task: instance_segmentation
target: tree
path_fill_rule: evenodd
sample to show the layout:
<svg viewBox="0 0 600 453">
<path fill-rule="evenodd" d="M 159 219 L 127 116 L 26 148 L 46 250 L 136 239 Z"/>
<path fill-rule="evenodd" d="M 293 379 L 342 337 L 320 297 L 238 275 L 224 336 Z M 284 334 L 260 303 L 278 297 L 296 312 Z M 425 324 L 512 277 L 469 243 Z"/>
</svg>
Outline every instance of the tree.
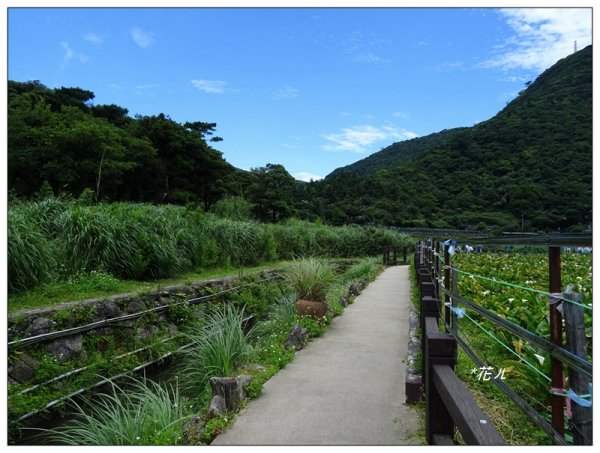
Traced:
<svg viewBox="0 0 600 453">
<path fill-rule="evenodd" d="M 254 205 L 254 212 L 257 218 L 266 221 L 277 222 L 293 215 L 294 211 L 293 204 L 293 193 L 297 182 L 285 169 L 282 165 L 269 163 L 264 167 L 255 168 L 250 171 L 256 176 L 255 182 L 250 189 L 250 200 Z"/>
</svg>

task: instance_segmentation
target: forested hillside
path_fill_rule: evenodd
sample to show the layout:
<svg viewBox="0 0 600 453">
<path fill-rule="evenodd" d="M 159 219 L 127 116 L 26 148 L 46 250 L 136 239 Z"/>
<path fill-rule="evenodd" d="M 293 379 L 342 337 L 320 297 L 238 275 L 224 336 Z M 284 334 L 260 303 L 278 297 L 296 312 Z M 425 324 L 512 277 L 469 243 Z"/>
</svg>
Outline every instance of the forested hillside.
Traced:
<svg viewBox="0 0 600 453">
<path fill-rule="evenodd" d="M 590 46 L 556 63 L 543 73 L 495 117 L 456 134 L 446 142 L 399 166 L 389 168 L 364 176 L 338 174 L 313 184 L 314 204 L 319 215 L 334 223 L 369 222 L 403 226 L 442 227 L 495 226 L 500 229 L 583 230 L 592 220 L 592 47 Z"/>
<path fill-rule="evenodd" d="M 177 123 L 164 114 L 129 117 L 127 109 L 117 105 L 93 105 L 94 93 L 80 88 L 48 88 L 39 82 L 8 82 L 8 186 L 10 195 L 22 198 L 38 198 L 53 194 L 77 198 L 82 195 L 95 201 L 126 201 L 181 204 L 195 203 L 207 210 L 214 208 L 229 216 L 252 216 L 265 221 L 278 221 L 294 214 L 293 199 L 299 185 L 281 165 L 270 164 L 247 171 L 239 170 L 225 161 L 221 153 L 210 145 L 223 139 L 214 135 L 217 124 L 198 121 Z"/>
<path fill-rule="evenodd" d="M 338 176 L 343 174 L 366 175 L 373 173 L 379 170 L 395 167 L 401 164 L 417 157 L 429 150 L 444 143 L 458 133 L 467 129 L 465 128 L 454 128 L 412 139 L 394 143 L 378 152 L 374 153 L 367 157 L 347 166 L 338 168 L 328 175 L 327 178 Z"/>
<path fill-rule="evenodd" d="M 295 180 L 282 165 L 270 164 L 244 172 L 228 164 L 213 144 L 223 140 L 216 135 L 216 123 L 196 121 L 179 124 L 164 114 L 129 117 L 127 109 L 116 105 L 93 105 L 94 93 L 80 88 L 47 88 L 39 82 L 8 82 L 8 186 L 11 196 L 36 199 L 49 192 L 100 201 L 127 201 L 197 205 L 230 217 L 276 222 L 292 217 L 336 224 L 375 224 L 411 227 L 461 228 L 472 227 L 512 230 L 582 230 L 592 221 L 592 50 L 590 46 L 556 63 L 532 82 L 496 116 L 473 127 L 452 129 L 393 145 L 361 161 L 333 172 L 324 180 L 306 184 Z"/>
</svg>

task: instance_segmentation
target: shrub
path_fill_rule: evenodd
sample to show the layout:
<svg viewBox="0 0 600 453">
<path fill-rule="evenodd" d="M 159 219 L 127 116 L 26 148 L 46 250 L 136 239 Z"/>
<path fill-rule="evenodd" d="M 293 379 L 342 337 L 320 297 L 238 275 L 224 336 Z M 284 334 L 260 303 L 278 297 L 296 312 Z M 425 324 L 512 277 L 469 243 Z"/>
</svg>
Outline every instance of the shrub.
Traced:
<svg viewBox="0 0 600 453">
<path fill-rule="evenodd" d="M 322 259 L 311 257 L 295 260 L 288 266 L 284 273 L 284 278 L 293 286 L 297 293 L 298 298 L 306 300 L 317 301 L 324 301 L 328 290 L 334 279 L 334 272 L 330 265 Z"/>
</svg>

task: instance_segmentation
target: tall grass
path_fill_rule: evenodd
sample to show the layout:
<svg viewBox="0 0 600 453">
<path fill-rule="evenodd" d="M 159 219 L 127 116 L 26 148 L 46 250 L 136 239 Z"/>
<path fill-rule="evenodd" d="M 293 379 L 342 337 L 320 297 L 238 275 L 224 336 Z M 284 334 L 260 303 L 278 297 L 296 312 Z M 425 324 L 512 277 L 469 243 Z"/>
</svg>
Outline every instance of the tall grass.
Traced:
<svg viewBox="0 0 600 453">
<path fill-rule="evenodd" d="M 249 340 L 252 331 L 245 332 L 245 328 L 248 320 L 245 315 L 243 310 L 231 305 L 224 305 L 208 315 L 202 325 L 188 334 L 189 342 L 194 345 L 186 351 L 183 361 L 183 368 L 182 373 L 186 379 L 186 387 L 202 391 L 206 389 L 210 377 L 217 376 L 232 376 L 237 368 L 244 364 L 253 352 Z"/>
<path fill-rule="evenodd" d="M 11 292 L 29 289 L 47 281 L 67 278 L 71 275 L 95 270 L 107 272 L 120 279 L 152 279 L 176 276 L 181 273 L 220 266 L 249 266 L 275 260 L 309 256 L 332 257 L 353 257 L 378 255 L 384 245 L 410 246 L 410 237 L 381 228 L 370 228 L 353 226 L 333 227 L 297 220 L 290 220 L 281 224 L 262 224 L 255 221 L 224 218 L 204 213 L 201 209 L 167 205 L 155 205 L 136 203 L 121 203 L 86 205 L 82 202 L 63 198 L 48 198 L 36 202 L 11 201 L 8 216 L 8 285 Z"/>
<path fill-rule="evenodd" d="M 59 248 L 56 243 L 45 235 L 37 222 L 31 221 L 24 212 L 16 211 L 9 211 L 8 220 L 8 286 L 11 291 L 16 291 L 30 288 L 50 280 L 55 274 L 58 263 Z"/>
<path fill-rule="evenodd" d="M 184 411 L 185 403 L 176 387 L 162 386 L 153 381 L 132 379 L 132 385 L 123 388 L 111 382 L 111 391 L 86 405 L 74 403 L 73 419 L 59 430 L 45 431 L 51 443 L 78 446 L 147 445 L 176 445 L 182 442 L 182 425 L 186 416 Z M 84 406 L 91 408 L 85 411 Z"/>
</svg>

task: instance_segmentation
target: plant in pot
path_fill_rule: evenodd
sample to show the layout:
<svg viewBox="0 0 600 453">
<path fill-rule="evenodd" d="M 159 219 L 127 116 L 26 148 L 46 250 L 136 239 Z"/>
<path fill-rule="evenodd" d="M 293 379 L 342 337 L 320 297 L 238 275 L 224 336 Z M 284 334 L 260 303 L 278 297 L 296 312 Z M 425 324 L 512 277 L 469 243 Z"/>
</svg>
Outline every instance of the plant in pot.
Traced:
<svg viewBox="0 0 600 453">
<path fill-rule="evenodd" d="M 327 292 L 334 279 L 334 273 L 332 268 L 325 260 L 310 257 L 301 259 L 294 260 L 288 267 L 285 273 L 284 277 L 295 289 L 297 293 L 296 308 L 298 316 L 309 316 L 315 319 L 321 319 L 327 314 L 327 305 L 325 301 Z"/>
</svg>

